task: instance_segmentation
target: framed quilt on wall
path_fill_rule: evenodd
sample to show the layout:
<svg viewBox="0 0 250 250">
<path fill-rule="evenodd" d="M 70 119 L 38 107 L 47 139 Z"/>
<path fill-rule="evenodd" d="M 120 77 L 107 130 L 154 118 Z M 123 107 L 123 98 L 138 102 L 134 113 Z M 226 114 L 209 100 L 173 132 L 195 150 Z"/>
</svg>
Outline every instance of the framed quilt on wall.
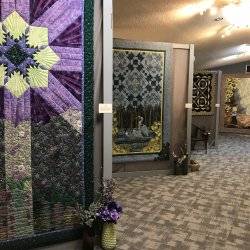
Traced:
<svg viewBox="0 0 250 250">
<path fill-rule="evenodd" d="M 214 114 L 215 109 L 216 89 L 216 75 L 211 72 L 198 72 L 194 74 L 193 81 L 193 115 L 210 115 Z"/>
<path fill-rule="evenodd" d="M 170 44 L 139 42 L 114 39 L 113 64 L 113 107 L 113 156 L 114 162 L 134 160 L 139 160 L 154 159 L 157 157 L 165 155 L 165 160 L 169 155 L 170 131 L 171 97 L 171 78 L 172 48 Z"/>
<path fill-rule="evenodd" d="M 227 132 L 250 133 L 250 79 L 249 75 L 240 74 L 236 74 L 232 75 L 228 74 L 223 76 L 223 82 L 222 89 L 223 87 L 222 102 L 223 104 L 221 118 L 221 131 Z"/>
<path fill-rule="evenodd" d="M 218 145 L 218 140 L 220 113 L 220 106 L 221 86 L 222 72 L 220 71 L 210 70 L 212 71 L 206 71 L 198 72 L 194 73 L 193 101 L 192 124 L 211 132 L 210 133 L 209 142 L 209 146 Z M 207 87 L 207 86 L 211 84 L 211 87 Z"/>
<path fill-rule="evenodd" d="M 79 237 L 81 233 L 78 228 L 74 229 L 76 222 L 74 215 L 76 203 L 89 204 L 93 197 L 93 80 L 93 1 L 87 0 L 0 0 L 1 11 L 0 34 L 0 249 L 27 249 L 74 239 Z"/>
</svg>

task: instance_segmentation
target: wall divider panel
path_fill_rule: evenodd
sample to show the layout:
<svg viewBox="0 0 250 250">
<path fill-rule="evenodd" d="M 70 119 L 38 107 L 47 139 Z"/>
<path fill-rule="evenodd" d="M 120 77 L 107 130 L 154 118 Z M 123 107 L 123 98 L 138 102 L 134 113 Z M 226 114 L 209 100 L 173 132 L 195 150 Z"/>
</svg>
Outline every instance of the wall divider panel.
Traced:
<svg viewBox="0 0 250 250">
<path fill-rule="evenodd" d="M 186 108 L 186 103 L 192 103 L 193 76 L 194 49 L 194 45 L 184 44 L 173 44 L 174 49 L 173 56 L 173 83 L 172 114 L 172 127 L 171 146 L 173 150 L 177 145 L 187 145 L 187 150 L 190 155 L 191 141 L 191 132 L 192 112 L 192 108 Z"/>
<path fill-rule="evenodd" d="M 171 108 L 170 112 L 171 118 L 170 128 L 171 126 L 170 143 L 170 153 L 173 148 L 173 145 L 180 144 L 187 144 L 189 149 L 191 144 L 191 129 L 192 109 L 186 109 L 184 105 L 188 102 L 191 103 L 192 101 L 193 72 L 194 50 L 193 45 L 185 44 L 171 44 L 173 50 L 172 54 L 171 71 L 169 76 L 169 80 L 171 83 Z M 123 157 L 123 160 L 118 161 L 113 158 L 113 173 L 117 176 L 137 175 L 150 174 L 150 171 L 163 172 L 167 174 L 173 174 L 173 167 L 170 156 L 170 160 L 154 161 L 150 160 L 146 160 L 142 157 L 137 155 L 136 159 L 129 159 L 129 156 Z"/>
<path fill-rule="evenodd" d="M 94 186 L 93 161 L 93 1 L 87 0 L 17 0 L 9 1 L 1 0 L 0 4 L 1 8 L 0 39 L 0 48 L 1 52 L 0 67 L 0 171 L 0 249 L 27 249 L 74 239 L 81 237 L 81 231 L 79 227 L 75 227 L 76 221 L 74 215 L 75 203 L 90 204 L 93 199 Z"/>
</svg>

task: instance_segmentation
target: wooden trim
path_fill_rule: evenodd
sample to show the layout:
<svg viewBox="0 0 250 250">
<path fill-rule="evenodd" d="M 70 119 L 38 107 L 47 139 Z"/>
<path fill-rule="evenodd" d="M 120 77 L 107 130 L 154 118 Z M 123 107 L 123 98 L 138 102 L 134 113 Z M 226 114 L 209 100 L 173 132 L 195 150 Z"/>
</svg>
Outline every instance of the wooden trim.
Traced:
<svg viewBox="0 0 250 250">
<path fill-rule="evenodd" d="M 189 50 L 190 49 L 190 45 L 189 44 L 185 44 L 173 43 L 173 49 L 184 49 Z"/>
<path fill-rule="evenodd" d="M 191 44 L 189 46 L 190 51 L 189 52 L 189 63 L 188 82 L 188 92 L 187 101 L 188 103 L 192 103 L 193 95 L 193 83 L 194 65 L 194 46 L 195 45 Z M 191 139 L 192 121 L 192 109 L 187 109 L 187 151 L 188 155 L 191 155 Z"/>
<path fill-rule="evenodd" d="M 220 118 L 221 102 L 221 89 L 222 75 L 222 71 L 218 71 L 217 74 L 217 93 L 216 100 L 217 98 L 216 104 L 220 104 L 220 107 L 215 107 L 216 111 L 215 128 L 215 147 L 218 147 L 219 127 L 220 129 Z"/>
<path fill-rule="evenodd" d="M 113 176 L 116 177 L 122 178 L 133 177 L 151 176 L 158 175 L 168 175 L 170 174 L 169 171 L 165 170 L 150 170 L 148 171 L 141 171 L 125 172 L 121 172 L 113 173 Z"/>
<path fill-rule="evenodd" d="M 112 13 L 112 0 L 104 0 L 103 3 L 103 103 L 113 103 L 113 46 Z M 104 114 L 103 117 L 103 178 L 112 178 L 112 114 Z"/>
</svg>

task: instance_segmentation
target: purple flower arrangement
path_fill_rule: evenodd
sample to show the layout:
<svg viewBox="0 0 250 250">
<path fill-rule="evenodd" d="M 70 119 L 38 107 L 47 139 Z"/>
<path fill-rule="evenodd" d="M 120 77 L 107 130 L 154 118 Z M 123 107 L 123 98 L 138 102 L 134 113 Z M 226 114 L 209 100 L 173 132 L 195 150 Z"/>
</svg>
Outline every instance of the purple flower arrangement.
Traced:
<svg viewBox="0 0 250 250">
<path fill-rule="evenodd" d="M 102 207 L 101 207 L 97 213 L 97 217 L 100 221 L 104 222 L 113 223 L 117 223 L 117 222 L 120 217 L 122 213 L 122 208 L 120 204 L 114 201 L 109 201 Z"/>
<path fill-rule="evenodd" d="M 76 209 L 77 214 L 81 222 L 81 224 L 87 225 L 89 227 L 98 226 L 104 223 L 111 223 L 116 224 L 119 219 L 120 218 L 123 211 L 122 207 L 119 203 L 115 201 L 114 195 L 115 187 L 116 189 L 116 184 L 114 180 L 112 179 L 105 179 L 99 193 L 100 197 L 96 197 L 96 201 L 91 204 L 87 209 L 83 206 L 77 204 Z"/>
</svg>

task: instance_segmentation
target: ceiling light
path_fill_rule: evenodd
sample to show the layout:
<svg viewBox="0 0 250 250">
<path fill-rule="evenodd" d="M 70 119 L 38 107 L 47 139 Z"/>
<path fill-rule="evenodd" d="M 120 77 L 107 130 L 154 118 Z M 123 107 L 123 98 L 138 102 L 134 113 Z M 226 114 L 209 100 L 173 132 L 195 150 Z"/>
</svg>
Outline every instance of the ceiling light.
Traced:
<svg viewBox="0 0 250 250">
<path fill-rule="evenodd" d="M 198 14 L 203 15 L 206 11 L 214 6 L 215 2 L 215 0 L 202 0 L 198 3 L 185 5 L 184 7 L 176 11 L 176 16 L 180 18 L 191 17 Z"/>
<path fill-rule="evenodd" d="M 230 4 L 224 7 L 223 7 L 222 11 L 223 15 L 228 22 L 233 25 L 239 27 L 244 27 L 248 25 L 250 25 L 250 17 L 249 13 L 250 5 L 250 1 L 249 0 L 241 1 L 241 2 L 237 4 Z"/>
</svg>

